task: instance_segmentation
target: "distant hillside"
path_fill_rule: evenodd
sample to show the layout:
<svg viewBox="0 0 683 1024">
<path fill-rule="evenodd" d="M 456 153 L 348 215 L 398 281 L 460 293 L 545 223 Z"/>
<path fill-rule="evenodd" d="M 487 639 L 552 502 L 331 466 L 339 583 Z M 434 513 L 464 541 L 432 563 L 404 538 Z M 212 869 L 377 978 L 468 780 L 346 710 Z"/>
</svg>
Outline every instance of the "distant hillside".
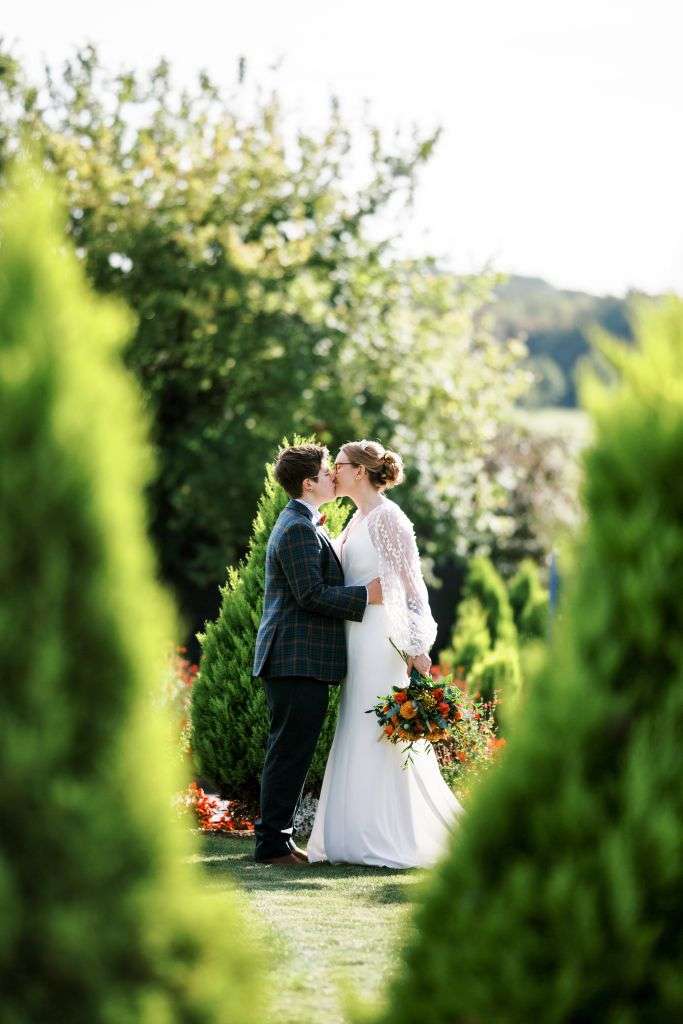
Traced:
<svg viewBox="0 0 683 1024">
<path fill-rule="evenodd" d="M 541 278 L 513 276 L 496 289 L 497 302 L 493 308 L 496 319 L 496 333 L 503 339 L 518 335 L 525 339 L 537 382 L 528 404 L 533 407 L 557 406 L 571 408 L 577 405 L 575 370 L 581 360 L 594 358 L 588 339 L 588 329 L 595 323 L 628 342 L 633 339 L 629 323 L 629 309 L 635 297 L 645 297 L 642 293 L 631 291 L 623 298 L 593 295 L 583 292 L 558 289 Z"/>
</svg>

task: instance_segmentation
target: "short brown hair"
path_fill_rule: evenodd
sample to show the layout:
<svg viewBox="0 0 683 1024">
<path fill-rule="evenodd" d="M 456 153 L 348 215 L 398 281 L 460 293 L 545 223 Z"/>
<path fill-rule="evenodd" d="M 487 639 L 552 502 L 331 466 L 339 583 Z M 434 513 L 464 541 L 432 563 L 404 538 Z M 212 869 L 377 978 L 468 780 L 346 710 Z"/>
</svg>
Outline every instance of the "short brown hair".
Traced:
<svg viewBox="0 0 683 1024">
<path fill-rule="evenodd" d="M 377 489 L 387 489 L 401 483 L 404 476 L 402 459 L 398 453 L 384 448 L 379 442 L 363 440 L 355 442 L 346 442 L 341 449 L 353 466 L 364 466 L 367 471 L 369 481 Z"/>
<path fill-rule="evenodd" d="M 298 498 L 302 497 L 304 480 L 317 478 L 323 461 L 329 455 L 328 450 L 323 446 L 315 444 L 304 444 L 292 446 L 282 449 L 279 453 L 274 470 L 276 479 L 291 497 Z"/>
</svg>

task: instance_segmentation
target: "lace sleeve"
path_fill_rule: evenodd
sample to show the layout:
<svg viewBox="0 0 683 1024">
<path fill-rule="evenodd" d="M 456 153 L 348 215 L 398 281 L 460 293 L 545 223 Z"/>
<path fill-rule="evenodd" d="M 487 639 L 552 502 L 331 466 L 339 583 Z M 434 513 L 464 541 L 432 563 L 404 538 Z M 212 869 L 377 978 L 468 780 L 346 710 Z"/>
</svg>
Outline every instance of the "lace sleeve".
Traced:
<svg viewBox="0 0 683 1024">
<path fill-rule="evenodd" d="M 436 637 L 437 627 L 430 610 L 426 586 L 423 579 L 413 526 L 407 516 L 391 500 L 386 500 L 379 509 L 370 514 L 367 521 L 370 538 L 379 556 L 379 574 L 382 586 L 384 606 L 389 620 L 390 637 L 399 648 L 410 655 L 428 653 Z"/>
</svg>

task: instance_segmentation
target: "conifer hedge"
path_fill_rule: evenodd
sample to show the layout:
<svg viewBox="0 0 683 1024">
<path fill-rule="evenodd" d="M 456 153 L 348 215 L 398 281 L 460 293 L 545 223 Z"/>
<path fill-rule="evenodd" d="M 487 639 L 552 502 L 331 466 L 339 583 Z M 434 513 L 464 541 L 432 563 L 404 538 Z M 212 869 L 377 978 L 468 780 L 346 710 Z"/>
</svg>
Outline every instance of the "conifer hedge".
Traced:
<svg viewBox="0 0 683 1024">
<path fill-rule="evenodd" d="M 480 601 L 475 598 L 464 598 L 458 605 L 450 647 L 441 653 L 441 663 L 446 671 L 461 669 L 469 676 L 473 667 L 491 649 L 491 639 L 487 622 L 488 616 Z"/>
<path fill-rule="evenodd" d="M 463 590 L 464 598 L 477 598 L 487 614 L 487 623 L 492 645 L 496 644 L 499 640 L 516 643 L 517 636 L 512 608 L 505 583 L 490 560 L 484 556 L 475 556 L 470 561 Z"/>
<path fill-rule="evenodd" d="M 289 499 L 274 477 L 273 463 L 267 466 L 264 488 L 253 523 L 247 556 L 238 567 L 229 569 L 227 582 L 220 590 L 222 601 L 217 621 L 207 623 L 205 632 L 197 635 L 202 647 L 199 674 L 193 688 L 191 745 L 197 772 L 212 781 L 226 798 L 257 797 L 265 752 L 269 716 L 262 683 L 252 677 L 255 640 L 262 612 L 265 580 L 265 555 L 268 539 L 278 515 Z M 307 780 L 307 787 L 313 788 L 321 782 L 334 731 L 339 695 L 338 687 L 331 687 L 329 709 Z M 348 507 L 330 502 L 324 509 L 327 516 L 327 527 L 332 536 L 337 536 L 348 514 Z M 292 444 L 315 442 L 314 438 L 296 437 Z"/>
<path fill-rule="evenodd" d="M 503 704 L 514 706 L 520 695 L 521 683 L 521 675 L 518 649 L 516 645 L 508 642 L 501 641 L 483 655 L 475 664 L 470 677 L 470 690 L 478 694 L 483 701 L 492 701 L 497 692 Z"/>
<path fill-rule="evenodd" d="M 155 565 L 146 536 L 142 491 L 151 470 L 137 394 L 120 366 L 120 350 L 133 325 L 124 308 L 92 295 L 62 234 L 63 220 L 54 195 L 35 170 L 24 164 L 14 168 L 0 203 L 0 644 L 3 654 L 1 773 L 5 813 L 0 839 L 0 945 L 1 1021 L 82 1024 L 200 1024 L 261 1021 L 259 989 L 253 987 L 254 958 L 230 895 L 216 892 L 208 900 L 186 859 L 195 851 L 188 831 L 175 822 L 170 798 L 183 784 L 168 753 L 167 725 L 150 701 L 177 626 L 169 599 L 154 581 Z"/>
<path fill-rule="evenodd" d="M 518 633 L 522 640 L 542 638 L 546 636 L 548 624 L 549 596 L 542 584 L 538 565 L 531 559 L 523 559 L 516 573 L 508 585 L 508 592 Z"/>
<path fill-rule="evenodd" d="M 518 645 L 518 636 L 513 614 L 513 610 L 505 583 L 490 560 L 484 556 L 475 556 L 470 560 L 463 590 L 463 597 L 458 606 L 451 644 L 441 655 L 441 665 L 448 671 L 464 670 L 471 693 L 489 701 L 496 695 L 502 706 L 495 715 L 499 729 L 502 721 L 509 723 L 520 698 L 522 681 Z"/>
<path fill-rule="evenodd" d="M 541 684 L 532 686 L 525 712 L 497 768 L 482 783 L 445 859 L 430 878 L 383 1021 L 399 1024 L 420 1020 L 426 1024 L 556 1024 L 582 1021 L 606 1024 L 659 1024 L 683 1020 L 683 785 L 680 768 L 680 738 L 683 733 L 683 422 L 683 301 L 670 298 L 639 308 L 635 321 L 638 346 L 632 351 L 600 338 L 602 351 L 619 373 L 611 384 L 584 382 L 585 399 L 596 420 L 595 442 L 585 455 L 584 496 L 588 519 L 578 544 L 575 577 L 565 589 L 564 607 Z"/>
</svg>

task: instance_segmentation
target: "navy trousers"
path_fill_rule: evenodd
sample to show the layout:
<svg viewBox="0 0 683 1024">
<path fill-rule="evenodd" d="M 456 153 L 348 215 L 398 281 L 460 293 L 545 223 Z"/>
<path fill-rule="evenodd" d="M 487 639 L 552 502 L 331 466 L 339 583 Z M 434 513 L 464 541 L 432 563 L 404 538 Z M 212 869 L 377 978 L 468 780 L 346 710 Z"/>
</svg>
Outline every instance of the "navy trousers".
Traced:
<svg viewBox="0 0 683 1024">
<path fill-rule="evenodd" d="M 292 838 L 294 818 L 328 707 L 329 684 L 315 679 L 300 677 L 265 677 L 262 681 L 264 686 L 271 719 L 261 783 L 260 814 L 255 823 L 255 859 L 260 860 L 287 855 Z"/>
</svg>

